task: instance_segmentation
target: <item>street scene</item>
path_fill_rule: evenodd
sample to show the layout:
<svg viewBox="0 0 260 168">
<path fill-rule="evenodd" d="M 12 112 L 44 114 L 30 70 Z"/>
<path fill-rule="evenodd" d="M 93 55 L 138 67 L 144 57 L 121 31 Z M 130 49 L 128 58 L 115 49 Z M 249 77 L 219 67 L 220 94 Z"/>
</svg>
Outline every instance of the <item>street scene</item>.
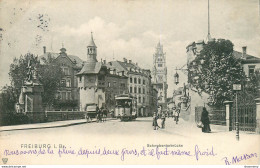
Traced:
<svg viewBox="0 0 260 168">
<path fill-rule="evenodd" d="M 3 164 L 47 164 L 69 164 L 75 161 L 78 164 L 187 164 L 259 165 L 260 115 L 260 74 L 259 37 L 259 4 L 258 0 L 231 2 L 211 0 L 200 0 L 196 3 L 188 1 L 157 1 L 147 2 L 143 1 L 119 2 L 112 1 L 104 2 L 98 1 L 58 2 L 40 1 L 35 3 L 25 0 L 24 2 L 15 4 L 3 1 L 0 5 L 4 10 L 0 15 L 5 17 L 4 21 L 0 21 L 0 62 L 2 67 L 0 89 L 0 154 Z M 78 155 L 87 155 L 87 160 Z M 195 6 L 202 8 L 199 13 Z"/>
</svg>

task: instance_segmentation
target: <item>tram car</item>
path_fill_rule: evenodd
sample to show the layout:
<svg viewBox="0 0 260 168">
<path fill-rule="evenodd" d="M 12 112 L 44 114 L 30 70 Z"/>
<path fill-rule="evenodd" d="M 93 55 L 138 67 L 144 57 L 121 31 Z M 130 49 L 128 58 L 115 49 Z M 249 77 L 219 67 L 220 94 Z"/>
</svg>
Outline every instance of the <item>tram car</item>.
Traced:
<svg viewBox="0 0 260 168">
<path fill-rule="evenodd" d="M 128 95 L 125 94 L 121 95 L 116 95 L 115 98 L 116 103 L 115 110 L 115 117 L 121 120 L 122 121 L 126 121 L 133 120 L 137 118 L 137 99 L 131 95 Z"/>
</svg>

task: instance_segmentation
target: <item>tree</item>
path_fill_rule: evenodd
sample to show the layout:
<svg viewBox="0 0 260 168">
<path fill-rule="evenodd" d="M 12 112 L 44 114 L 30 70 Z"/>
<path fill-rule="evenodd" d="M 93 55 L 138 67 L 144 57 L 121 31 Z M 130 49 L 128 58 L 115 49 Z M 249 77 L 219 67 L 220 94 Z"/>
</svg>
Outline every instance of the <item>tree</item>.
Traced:
<svg viewBox="0 0 260 168">
<path fill-rule="evenodd" d="M 200 53 L 188 66 L 190 73 L 189 77 L 189 81 L 193 87 L 195 87 L 198 91 L 200 93 L 204 92 L 210 94 L 212 99 L 211 105 L 218 105 L 222 104 L 226 100 L 231 100 L 234 94 L 232 86 L 237 83 L 243 83 L 246 78 L 241 65 L 241 60 L 234 57 L 233 52 L 233 45 L 231 41 L 222 39 L 211 41 L 204 45 L 204 46 Z"/>
<path fill-rule="evenodd" d="M 29 60 L 31 61 L 32 65 L 32 67 L 37 67 L 38 72 L 39 82 L 43 85 L 44 91 L 43 95 L 42 96 L 43 104 L 47 105 L 51 105 L 55 98 L 56 91 L 58 90 L 60 82 L 63 76 L 61 69 L 58 65 L 53 63 L 54 58 L 50 57 L 48 59 L 44 58 L 43 57 L 40 61 L 38 57 L 38 56 L 29 53 L 19 58 L 20 59 L 15 58 L 13 62 L 10 66 L 10 69 L 9 74 L 13 88 L 15 88 L 16 102 L 18 101 L 18 98 L 26 76 L 28 70 L 27 68 Z"/>
</svg>

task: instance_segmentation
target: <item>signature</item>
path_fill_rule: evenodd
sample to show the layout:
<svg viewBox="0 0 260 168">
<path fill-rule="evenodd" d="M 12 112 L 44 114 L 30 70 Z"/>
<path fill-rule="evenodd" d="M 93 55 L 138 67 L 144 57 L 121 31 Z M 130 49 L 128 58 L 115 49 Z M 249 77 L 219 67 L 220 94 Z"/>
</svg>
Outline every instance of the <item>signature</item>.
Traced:
<svg viewBox="0 0 260 168">
<path fill-rule="evenodd" d="M 247 160 L 252 158 L 256 158 L 257 156 L 257 154 L 256 153 L 253 153 L 249 154 L 245 154 L 237 156 L 233 156 L 232 159 L 228 159 L 227 157 L 222 158 L 222 160 L 224 160 L 226 165 L 230 165 L 238 163 L 242 161 Z"/>
</svg>

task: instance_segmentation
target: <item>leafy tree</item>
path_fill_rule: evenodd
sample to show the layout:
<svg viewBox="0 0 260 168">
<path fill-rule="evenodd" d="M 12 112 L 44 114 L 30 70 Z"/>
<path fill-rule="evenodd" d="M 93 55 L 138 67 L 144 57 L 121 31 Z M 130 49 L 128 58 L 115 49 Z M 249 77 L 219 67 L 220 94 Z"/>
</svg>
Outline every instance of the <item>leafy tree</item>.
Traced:
<svg viewBox="0 0 260 168">
<path fill-rule="evenodd" d="M 11 86 L 5 86 L 1 89 L 0 98 L 0 108 L 1 112 L 0 115 L 4 113 L 8 113 L 16 111 L 15 110 L 15 106 L 16 100 L 15 89 Z"/>
<path fill-rule="evenodd" d="M 231 100 L 234 94 L 233 89 L 233 84 L 239 83 L 241 84 L 245 82 L 246 78 L 241 65 L 241 60 L 234 57 L 233 52 L 233 45 L 231 41 L 222 39 L 211 41 L 205 44 L 199 55 L 187 66 L 190 71 L 189 76 L 189 82 L 197 89 L 199 93 L 205 92 L 211 95 L 212 100 L 210 104 L 213 105 L 218 105 L 222 104 L 226 100 Z"/>
<path fill-rule="evenodd" d="M 17 103 L 18 99 L 21 89 L 26 78 L 26 77 L 28 70 L 27 68 L 29 60 L 31 61 L 32 65 L 32 67 L 37 67 L 38 72 L 39 82 L 43 85 L 44 91 L 43 95 L 42 96 L 43 104 L 47 105 L 51 105 L 55 98 L 56 91 L 57 91 L 59 87 L 60 81 L 62 78 L 63 74 L 60 67 L 56 64 L 53 63 L 54 58 L 50 57 L 48 59 L 44 58 L 40 59 L 39 61 L 39 57 L 29 53 L 23 56 L 20 56 L 20 58 L 15 58 L 13 62 L 10 66 L 10 69 L 9 74 L 13 88 L 15 88 L 16 101 Z"/>
</svg>

